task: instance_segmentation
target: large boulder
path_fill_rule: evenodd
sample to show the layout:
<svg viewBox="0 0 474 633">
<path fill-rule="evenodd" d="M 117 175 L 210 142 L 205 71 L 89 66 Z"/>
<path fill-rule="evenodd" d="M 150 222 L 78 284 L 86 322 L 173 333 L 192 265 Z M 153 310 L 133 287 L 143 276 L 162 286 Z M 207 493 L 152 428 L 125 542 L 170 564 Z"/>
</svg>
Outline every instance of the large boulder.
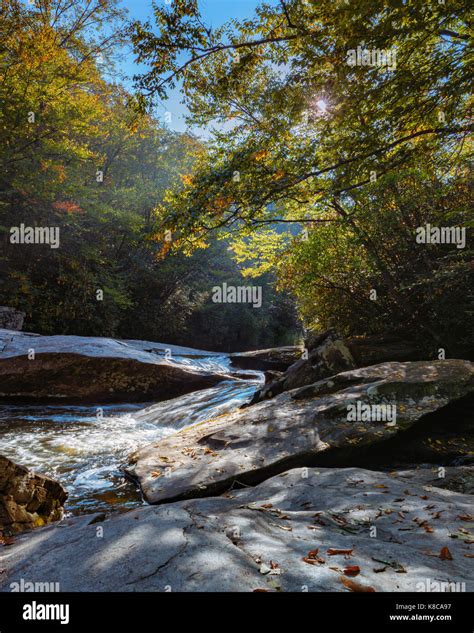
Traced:
<svg viewBox="0 0 474 633">
<path fill-rule="evenodd" d="M 0 590 L 10 591 L 20 584 L 44 583 L 44 579 L 54 579 L 61 591 L 164 592 L 308 591 L 313 592 L 339 591 L 414 592 L 472 591 L 472 537 L 468 531 L 473 497 L 424 484 L 419 471 L 388 474 L 353 468 L 347 469 L 303 469 L 289 471 L 272 478 L 256 487 L 232 492 L 224 497 L 189 500 L 171 504 L 141 508 L 100 521 L 102 516 L 77 517 L 18 538 L 3 552 Z M 100 526 L 103 538 L 96 538 Z"/>
<path fill-rule="evenodd" d="M 44 525 L 62 518 L 63 506 L 68 494 L 60 483 L 49 477 L 38 473 L 34 473 L 28 469 L 11 461 L 4 456 L 0 456 L 0 533 L 10 535 Z"/>
<path fill-rule="evenodd" d="M 410 340 L 403 338 L 396 334 L 390 334 L 363 336 L 355 336 L 343 339 L 356 363 L 356 367 L 363 367 L 386 362 L 395 361 L 404 362 L 408 361 L 429 360 L 435 358 L 435 348 L 430 351 L 423 348 L 418 341 Z M 319 345 L 321 341 L 327 334 L 327 332 L 315 331 L 310 330 L 305 333 L 304 347 L 310 351 Z"/>
<path fill-rule="evenodd" d="M 273 397 L 285 391 L 311 384 L 326 377 L 357 367 L 350 351 L 340 336 L 329 331 L 312 340 L 312 348 L 306 351 L 306 356 L 298 360 L 287 369 L 284 374 L 272 381 L 268 382 L 259 390 L 254 395 L 248 406 Z"/>
<path fill-rule="evenodd" d="M 164 354 L 166 346 L 150 342 L 123 341 L 107 338 L 68 336 L 43 336 L 0 329 L 0 398 L 7 399 L 64 402 L 83 402 L 104 403 L 108 402 L 164 400 L 193 391 L 210 387 L 227 378 L 226 374 L 214 370 L 177 359 L 173 353 L 180 354 L 180 348 L 169 346 L 171 359 Z"/>
<path fill-rule="evenodd" d="M 5 306 L 0 306 L 0 328 L 4 329 L 15 330 L 17 331 L 22 329 L 25 316 L 26 316 L 24 312 L 19 311 L 13 308 Z"/>
<path fill-rule="evenodd" d="M 349 463 L 374 445 L 381 447 L 396 436 L 402 437 L 422 418 L 429 430 L 429 416 L 465 398 L 474 391 L 474 363 L 460 360 L 406 363 L 389 363 L 348 371 L 305 387 L 287 392 L 248 408 L 220 416 L 181 431 L 141 449 L 131 455 L 127 473 L 139 482 L 146 499 L 151 504 L 220 493 L 236 484 L 254 484 L 289 468 L 322 464 L 339 466 Z M 455 418 L 448 423 L 455 427 Z"/>
<path fill-rule="evenodd" d="M 297 360 L 300 359 L 303 352 L 302 346 L 287 346 L 283 347 L 273 348 L 230 354 L 230 360 L 233 366 L 245 369 L 251 369 L 263 371 L 271 370 L 278 371 L 284 371 Z"/>
<path fill-rule="evenodd" d="M 429 353 L 414 341 L 411 341 L 394 336 L 367 336 L 365 337 L 354 337 L 346 339 L 346 343 L 356 363 L 357 367 L 369 366 L 375 364 L 392 361 L 398 361 L 402 362 L 409 361 L 428 360 L 434 357 L 434 349 Z"/>
</svg>

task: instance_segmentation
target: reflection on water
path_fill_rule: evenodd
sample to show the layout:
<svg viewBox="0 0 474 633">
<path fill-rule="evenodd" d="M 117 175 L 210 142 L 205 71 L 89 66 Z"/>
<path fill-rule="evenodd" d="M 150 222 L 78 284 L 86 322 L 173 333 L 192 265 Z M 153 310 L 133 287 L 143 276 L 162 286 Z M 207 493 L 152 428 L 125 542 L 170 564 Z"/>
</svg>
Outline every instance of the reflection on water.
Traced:
<svg viewBox="0 0 474 633">
<path fill-rule="evenodd" d="M 65 509 L 75 514 L 98 511 L 125 510 L 142 503 L 140 495 L 133 484 L 125 480 L 119 468 L 126 460 L 129 452 L 185 427 L 234 409 L 250 398 L 261 383 L 261 375 L 254 372 L 238 372 L 245 380 L 223 382 L 217 386 L 156 404 L 149 403 L 93 406 L 61 406 L 7 405 L 0 406 L 0 453 L 18 463 L 58 479 L 70 493 Z M 207 359 L 180 358 L 179 362 L 189 366 L 229 372 L 227 357 L 214 357 Z"/>
</svg>

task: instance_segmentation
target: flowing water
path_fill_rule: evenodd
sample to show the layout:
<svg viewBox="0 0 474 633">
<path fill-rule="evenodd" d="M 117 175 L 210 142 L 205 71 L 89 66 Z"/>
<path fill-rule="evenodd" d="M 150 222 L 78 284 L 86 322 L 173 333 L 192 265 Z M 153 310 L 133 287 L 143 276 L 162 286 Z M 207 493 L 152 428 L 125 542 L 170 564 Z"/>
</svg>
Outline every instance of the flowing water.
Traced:
<svg viewBox="0 0 474 633">
<path fill-rule="evenodd" d="M 0 453 L 16 462 L 59 480 L 68 489 L 69 497 L 65 507 L 68 513 L 77 514 L 100 511 L 123 511 L 142 503 L 141 495 L 134 485 L 123 477 L 120 466 L 125 463 L 129 454 L 136 449 L 178 430 L 232 410 L 244 403 L 262 383 L 263 375 L 257 372 L 239 371 L 240 380 L 227 380 L 214 387 L 155 404 L 151 403 L 87 406 L 0 405 Z M 228 356 L 175 356 L 172 360 L 192 369 L 226 373 L 230 372 Z"/>
</svg>

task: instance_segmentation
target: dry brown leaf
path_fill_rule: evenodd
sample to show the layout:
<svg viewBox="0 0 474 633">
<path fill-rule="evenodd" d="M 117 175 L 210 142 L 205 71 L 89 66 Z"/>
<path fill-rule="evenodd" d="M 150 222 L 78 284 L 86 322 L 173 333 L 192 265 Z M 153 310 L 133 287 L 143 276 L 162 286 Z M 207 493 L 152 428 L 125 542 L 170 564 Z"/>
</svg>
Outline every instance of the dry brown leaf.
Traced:
<svg viewBox="0 0 474 633">
<path fill-rule="evenodd" d="M 347 588 L 354 592 L 374 592 L 376 591 L 373 587 L 369 586 L 363 585 L 341 575 L 340 580 L 344 585 Z"/>
<path fill-rule="evenodd" d="M 302 558 L 302 560 L 308 564 L 314 565 L 315 564 L 324 564 L 325 560 L 318 556 L 319 548 L 318 549 L 312 550 L 308 552 L 307 556 Z"/>
<path fill-rule="evenodd" d="M 336 555 L 352 555 L 353 549 L 341 549 L 329 548 L 327 551 L 327 555 L 331 556 Z"/>
<path fill-rule="evenodd" d="M 440 559 L 443 560 L 453 560 L 452 554 L 447 546 L 444 546 L 441 550 L 439 556 Z"/>
<path fill-rule="evenodd" d="M 353 577 L 356 576 L 360 573 L 360 567 L 358 566 L 348 566 L 343 570 L 344 575 Z"/>
</svg>

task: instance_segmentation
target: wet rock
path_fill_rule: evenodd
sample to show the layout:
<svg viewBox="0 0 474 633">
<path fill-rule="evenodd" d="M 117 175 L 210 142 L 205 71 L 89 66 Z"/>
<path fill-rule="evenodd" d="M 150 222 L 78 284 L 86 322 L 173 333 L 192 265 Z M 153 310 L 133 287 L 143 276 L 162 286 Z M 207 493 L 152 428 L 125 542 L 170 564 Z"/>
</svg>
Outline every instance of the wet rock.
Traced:
<svg viewBox="0 0 474 633">
<path fill-rule="evenodd" d="M 272 398 L 285 391 L 311 384 L 326 377 L 354 368 L 356 364 L 348 348 L 340 336 L 329 331 L 312 340 L 313 348 L 307 352 L 307 358 L 302 358 L 289 367 L 282 376 L 271 382 L 255 393 L 249 405 L 252 405 L 268 398 Z"/>
<path fill-rule="evenodd" d="M 0 328 L 5 329 L 13 330 L 17 331 L 22 329 L 25 316 L 26 316 L 24 312 L 19 311 L 13 308 L 5 306 L 0 306 Z"/>
<path fill-rule="evenodd" d="M 52 521 L 56 521 L 62 518 L 63 506 L 68 494 L 60 483 L 49 477 L 33 472 L 26 468 L 13 462 L 5 457 L 0 456 L 0 533 L 7 534 L 14 534 L 37 527 L 43 526 Z"/>
<path fill-rule="evenodd" d="M 175 359 L 171 350 L 171 359 L 165 356 L 159 343 L 123 341 L 108 338 L 69 336 L 43 336 L 0 329 L 0 398 L 11 400 L 67 402 L 92 402 L 96 403 L 162 400 L 213 386 L 226 378 L 225 374 L 198 368 Z M 157 351 L 143 351 L 143 345 Z"/>
<path fill-rule="evenodd" d="M 345 592 L 364 587 L 377 592 L 472 591 L 472 543 L 468 521 L 472 508 L 472 497 L 426 485 L 416 471 L 401 474 L 376 472 L 353 468 L 348 469 L 302 468 L 283 473 L 253 488 L 233 492 L 224 497 L 189 500 L 171 504 L 142 508 L 109 518 L 99 524 L 103 530 L 103 538 L 97 538 L 97 524 L 90 524 L 90 516 L 72 519 L 17 538 L 4 552 L 2 563 L 6 573 L 0 575 L 0 590 L 9 592 L 14 582 L 43 582 L 45 578 L 54 578 L 61 591 L 207 591 L 271 591 Z"/>
<path fill-rule="evenodd" d="M 235 484 L 254 484 L 289 468 L 319 464 L 339 466 L 351 464 L 373 446 L 376 452 L 385 444 L 397 437 L 400 457 L 405 435 L 417 424 L 426 419 L 429 428 L 429 416 L 454 404 L 474 391 L 474 364 L 460 359 L 430 362 L 390 363 L 352 370 L 285 393 L 248 408 L 217 417 L 169 436 L 139 450 L 131 456 L 127 471 L 130 476 L 138 481 L 148 502 L 159 503 L 200 496 L 219 494 Z"/>
<path fill-rule="evenodd" d="M 244 369 L 253 369 L 263 371 L 269 370 L 280 371 L 284 371 L 297 360 L 301 357 L 303 350 L 302 346 L 288 346 L 284 347 L 230 354 L 231 363 L 235 366 Z"/>
</svg>

